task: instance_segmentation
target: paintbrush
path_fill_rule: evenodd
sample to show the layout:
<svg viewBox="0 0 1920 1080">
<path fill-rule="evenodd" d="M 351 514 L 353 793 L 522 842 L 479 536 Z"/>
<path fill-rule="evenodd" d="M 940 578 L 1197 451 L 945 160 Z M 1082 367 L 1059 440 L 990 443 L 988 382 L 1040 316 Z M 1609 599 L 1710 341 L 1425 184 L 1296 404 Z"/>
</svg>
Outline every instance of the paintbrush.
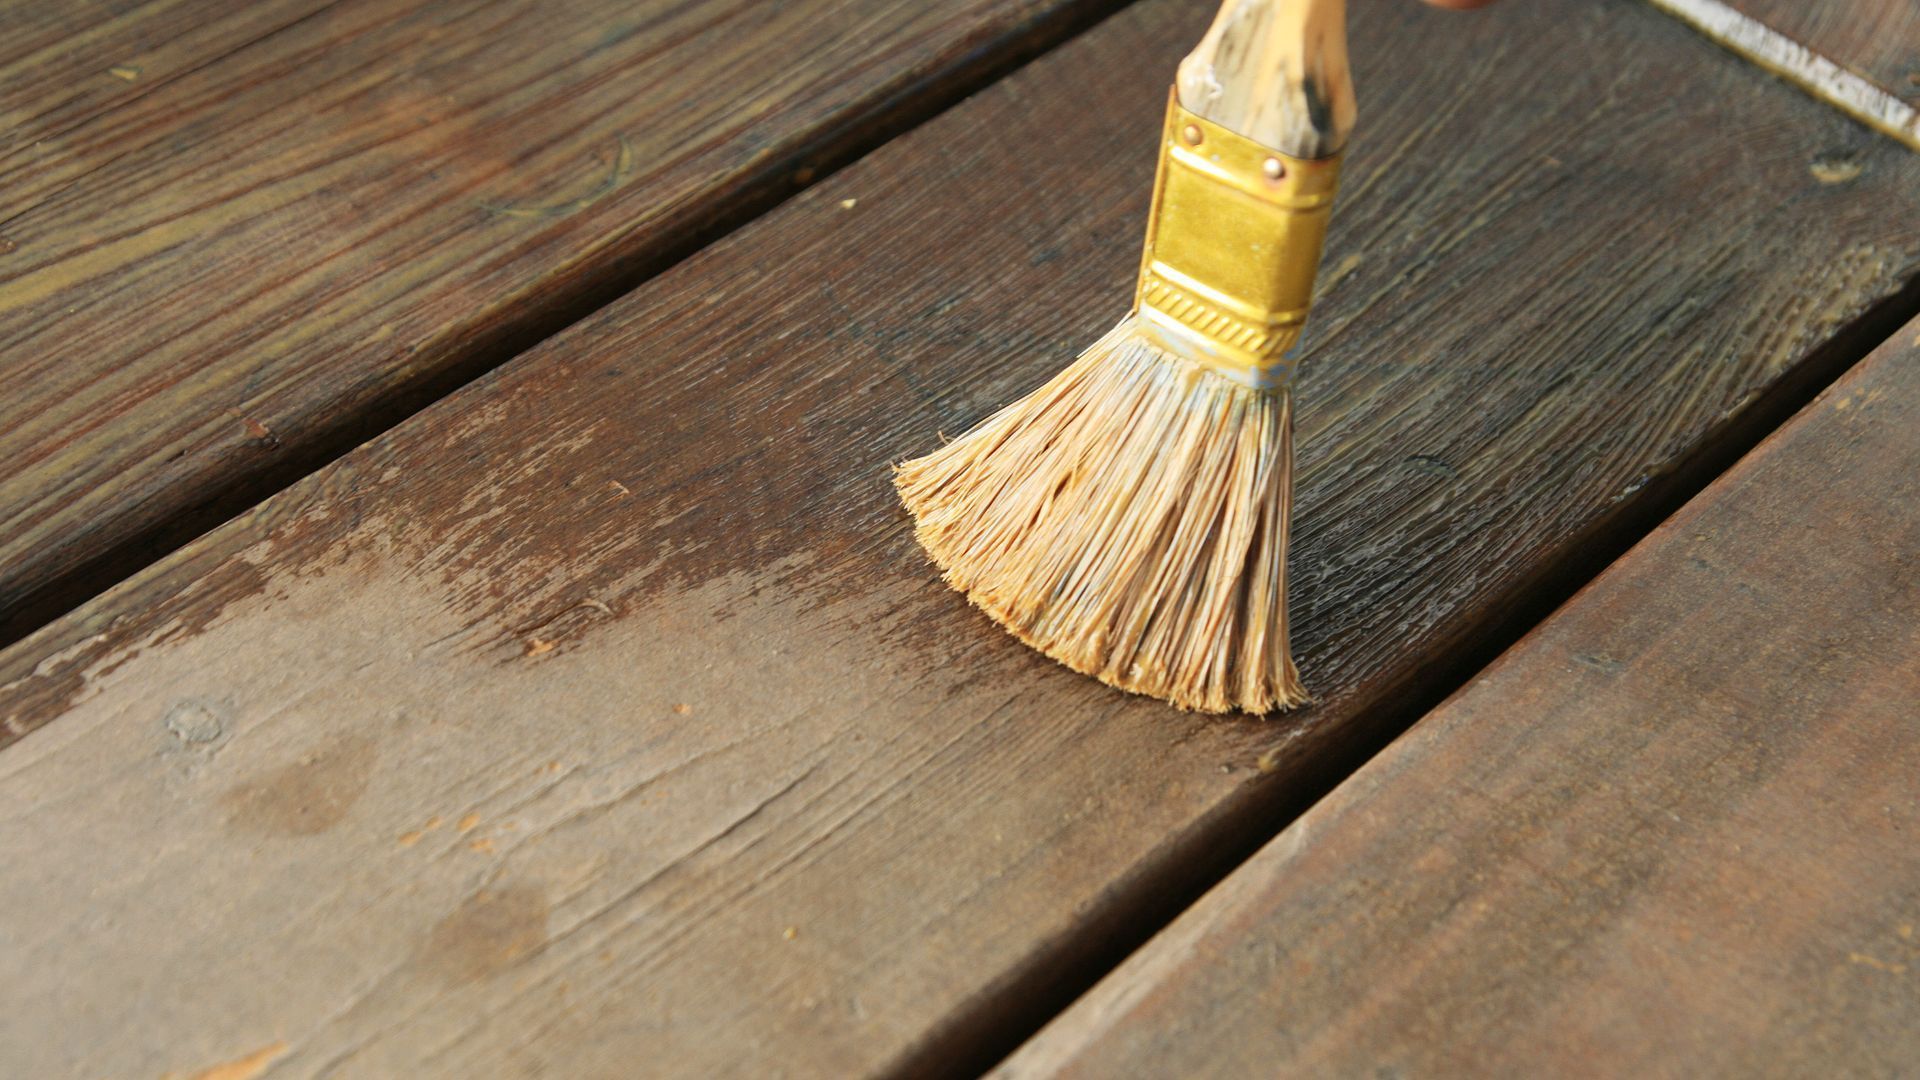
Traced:
<svg viewBox="0 0 1920 1080">
<path fill-rule="evenodd" d="M 1346 54 L 1344 0 L 1227 0 L 1200 44 L 1179 66 L 1167 113 L 1134 310 L 1056 377 L 954 441 L 895 469 L 895 483 L 915 522 L 918 539 L 953 586 L 1024 641 L 1065 665 L 1122 689 L 1162 698 L 1183 709 L 1263 713 L 1308 701 L 1290 653 L 1285 571 L 1292 474 L 1290 380 L 1355 105 Z"/>
</svg>

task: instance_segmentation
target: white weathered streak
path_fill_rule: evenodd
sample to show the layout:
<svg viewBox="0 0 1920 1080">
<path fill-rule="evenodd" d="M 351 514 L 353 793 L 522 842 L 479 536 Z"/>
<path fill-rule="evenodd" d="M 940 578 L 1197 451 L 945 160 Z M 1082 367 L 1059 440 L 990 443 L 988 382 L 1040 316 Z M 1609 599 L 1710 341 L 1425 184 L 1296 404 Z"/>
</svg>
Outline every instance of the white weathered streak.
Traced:
<svg viewBox="0 0 1920 1080">
<path fill-rule="evenodd" d="M 1920 112 L 1873 82 L 1827 58 L 1719 0 L 1649 0 L 1656 5 L 1745 58 L 1797 84 L 1868 125 L 1920 150 Z"/>
</svg>

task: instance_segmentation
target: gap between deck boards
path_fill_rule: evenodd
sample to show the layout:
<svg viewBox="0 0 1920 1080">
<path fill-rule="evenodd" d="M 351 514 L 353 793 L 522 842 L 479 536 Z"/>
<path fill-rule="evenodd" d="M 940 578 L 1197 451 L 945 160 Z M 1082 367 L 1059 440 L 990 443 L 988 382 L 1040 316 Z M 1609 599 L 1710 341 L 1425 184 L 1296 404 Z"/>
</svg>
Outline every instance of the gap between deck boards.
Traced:
<svg viewBox="0 0 1920 1080">
<path fill-rule="evenodd" d="M 357 446 L 400 425 L 424 409 L 602 309 L 670 267 L 835 174 L 839 170 L 1099 24 L 1135 0 L 1074 0 L 1041 12 L 1017 32 L 987 43 L 947 70 L 852 111 L 817 133 L 817 141 L 797 146 L 735 192 L 721 196 L 713 210 L 634 261 L 613 260 L 580 273 L 577 287 L 527 316 L 474 339 L 464 357 L 384 397 L 367 408 L 324 425 L 316 438 L 283 449 L 267 467 L 236 475 L 203 498 L 99 552 L 0 613 L 0 651 L 11 646 L 181 548 L 194 539 L 339 459 Z M 283 26 L 222 53 L 222 59 L 287 29 Z"/>
</svg>

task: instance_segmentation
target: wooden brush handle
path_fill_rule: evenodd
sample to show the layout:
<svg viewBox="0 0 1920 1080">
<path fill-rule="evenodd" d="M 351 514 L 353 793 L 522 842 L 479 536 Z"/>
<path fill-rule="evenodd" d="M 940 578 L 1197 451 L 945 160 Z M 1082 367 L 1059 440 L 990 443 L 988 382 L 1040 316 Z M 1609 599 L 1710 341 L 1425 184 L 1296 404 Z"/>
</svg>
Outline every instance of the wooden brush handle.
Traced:
<svg viewBox="0 0 1920 1080">
<path fill-rule="evenodd" d="M 1355 99 L 1347 60 L 1345 0 L 1225 0 L 1207 34 L 1178 67 L 1177 92 L 1181 105 L 1192 113 L 1270 148 L 1300 158 L 1324 158 L 1343 150 L 1355 119 Z"/>
</svg>

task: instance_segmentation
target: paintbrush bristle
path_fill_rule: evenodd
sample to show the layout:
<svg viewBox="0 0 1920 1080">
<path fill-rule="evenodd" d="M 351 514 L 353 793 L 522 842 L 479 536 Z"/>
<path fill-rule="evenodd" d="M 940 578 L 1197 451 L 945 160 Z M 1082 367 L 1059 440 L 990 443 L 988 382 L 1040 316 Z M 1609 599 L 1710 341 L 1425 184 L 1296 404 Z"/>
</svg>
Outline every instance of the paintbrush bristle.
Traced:
<svg viewBox="0 0 1920 1080">
<path fill-rule="evenodd" d="M 1289 653 L 1284 570 L 1291 481 L 1290 401 L 1284 389 L 1255 389 L 1179 356 L 1130 316 L 1056 377 L 953 442 L 896 468 L 895 484 L 915 520 L 917 537 L 954 587 L 1020 638 L 1048 656 L 1120 689 L 1160 697 L 1183 709 L 1263 713 L 1308 701 Z"/>
</svg>

